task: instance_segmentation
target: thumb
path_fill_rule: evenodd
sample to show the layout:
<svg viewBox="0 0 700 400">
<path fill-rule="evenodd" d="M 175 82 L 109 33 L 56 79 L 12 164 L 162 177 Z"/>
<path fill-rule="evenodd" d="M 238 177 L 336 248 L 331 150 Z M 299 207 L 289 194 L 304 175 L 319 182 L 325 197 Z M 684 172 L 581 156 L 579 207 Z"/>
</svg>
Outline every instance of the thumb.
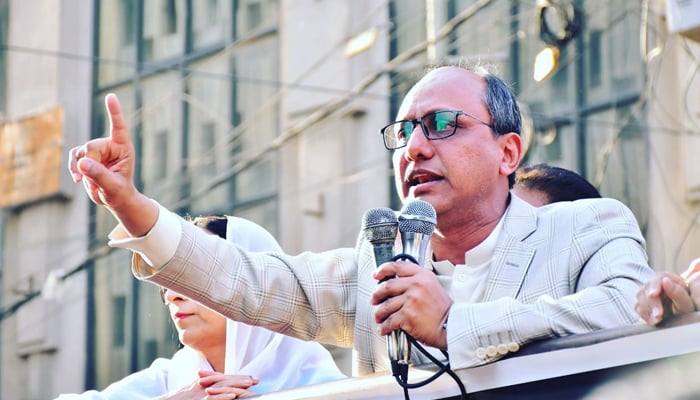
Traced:
<svg viewBox="0 0 700 400">
<path fill-rule="evenodd" d="M 105 106 L 109 115 L 110 125 L 110 137 L 113 142 L 121 144 L 128 144 L 130 141 L 130 134 L 117 96 L 113 93 L 110 93 L 105 96 Z"/>
<path fill-rule="evenodd" d="M 98 186 L 98 187 L 103 189 L 111 187 L 114 182 L 113 174 L 103 165 L 90 158 L 83 158 L 78 161 L 77 165 L 78 171 L 85 177 L 86 177 Z"/>
</svg>

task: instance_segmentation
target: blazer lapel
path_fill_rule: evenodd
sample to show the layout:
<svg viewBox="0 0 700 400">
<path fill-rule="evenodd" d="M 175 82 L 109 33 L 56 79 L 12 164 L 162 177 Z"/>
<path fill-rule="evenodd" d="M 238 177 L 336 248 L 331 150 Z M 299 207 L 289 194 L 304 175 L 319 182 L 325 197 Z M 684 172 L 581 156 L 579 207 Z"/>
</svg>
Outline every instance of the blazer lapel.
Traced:
<svg viewBox="0 0 700 400">
<path fill-rule="evenodd" d="M 523 241 L 535 231 L 537 224 L 537 218 L 536 209 L 516 196 L 511 194 L 510 206 L 506 212 L 503 229 L 497 243 L 488 278 L 484 301 L 488 301 L 505 297 L 516 298 L 519 292 L 526 274 L 532 262 L 535 252 L 535 247 Z"/>
</svg>

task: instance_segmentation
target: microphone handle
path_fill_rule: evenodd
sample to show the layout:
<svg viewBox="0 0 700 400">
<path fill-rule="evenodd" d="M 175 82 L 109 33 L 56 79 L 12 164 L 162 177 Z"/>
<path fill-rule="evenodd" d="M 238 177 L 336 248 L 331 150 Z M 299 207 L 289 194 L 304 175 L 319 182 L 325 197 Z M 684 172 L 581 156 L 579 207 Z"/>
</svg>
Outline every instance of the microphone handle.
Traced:
<svg viewBox="0 0 700 400">
<path fill-rule="evenodd" d="M 410 344 L 407 339 L 403 330 L 396 330 L 386 336 L 386 343 L 389 357 L 391 361 L 407 365 L 410 361 Z M 384 263 L 392 260 L 394 256 L 394 242 L 385 241 L 387 242 L 377 242 L 373 243 L 373 249 L 375 261 L 377 267 Z"/>
<path fill-rule="evenodd" d="M 411 345 L 407 338 L 407 334 L 402 330 L 396 330 L 387 336 L 387 344 L 389 357 L 397 367 L 401 366 L 405 368 L 410 364 L 411 352 Z M 401 232 L 402 238 L 403 253 L 415 258 L 419 266 L 423 266 L 425 261 L 425 256 L 430 237 L 431 236 L 420 233 L 412 232 Z"/>
<path fill-rule="evenodd" d="M 394 242 L 392 241 L 390 242 L 386 241 L 384 242 L 372 243 L 373 247 L 375 262 L 377 267 L 386 262 L 391 261 L 394 255 Z"/>
<path fill-rule="evenodd" d="M 422 233 L 410 232 L 402 232 L 402 238 L 403 254 L 407 254 L 413 257 L 417 260 L 417 264 L 424 267 L 425 261 L 425 256 L 427 251 L 427 247 L 431 236 Z"/>
</svg>

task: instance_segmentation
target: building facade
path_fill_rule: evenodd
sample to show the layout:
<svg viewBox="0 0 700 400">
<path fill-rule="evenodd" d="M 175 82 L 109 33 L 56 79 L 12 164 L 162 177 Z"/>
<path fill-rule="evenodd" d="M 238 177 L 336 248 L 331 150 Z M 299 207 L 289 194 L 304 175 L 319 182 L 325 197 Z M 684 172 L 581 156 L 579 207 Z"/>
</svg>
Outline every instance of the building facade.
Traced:
<svg viewBox="0 0 700 400">
<path fill-rule="evenodd" d="M 537 4 L 515 0 L 147 0 L 58 0 L 0 0 L 0 248 L 1 288 L 0 398 L 49 399 L 60 393 L 99 388 L 174 352 L 178 341 L 155 287 L 132 278 L 129 253 L 106 249 L 106 237 L 116 222 L 107 212 L 90 204 L 80 185 L 73 185 L 65 167 L 69 148 L 108 132 L 103 100 L 106 93 L 118 94 L 138 150 L 137 185 L 148 195 L 183 215 L 227 213 L 252 219 L 269 229 L 289 253 L 354 246 L 364 210 L 380 206 L 400 207 L 394 193 L 389 153 L 383 148 L 378 129 L 393 119 L 403 94 L 429 65 L 475 58 L 491 65 L 512 85 L 524 110 L 526 163 L 546 162 L 578 171 L 591 180 L 604 195 L 621 200 L 632 208 L 647 238 L 651 264 L 660 270 L 680 270 L 697 255 L 700 182 L 700 166 L 691 153 L 700 141 L 699 44 L 667 29 L 665 1 L 566 1 Z M 559 58 L 547 77 L 535 81 L 535 56 L 546 47 L 554 48 Z M 342 368 L 349 374 L 349 352 L 334 349 Z"/>
</svg>

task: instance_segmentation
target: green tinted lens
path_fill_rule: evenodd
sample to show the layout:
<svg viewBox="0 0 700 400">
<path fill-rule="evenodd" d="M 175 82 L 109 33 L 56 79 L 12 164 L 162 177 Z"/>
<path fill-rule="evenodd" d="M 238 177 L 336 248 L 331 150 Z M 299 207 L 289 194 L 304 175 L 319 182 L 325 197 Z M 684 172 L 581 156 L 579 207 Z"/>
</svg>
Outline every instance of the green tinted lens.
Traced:
<svg viewBox="0 0 700 400">
<path fill-rule="evenodd" d="M 431 118 L 430 118 L 425 121 L 429 128 L 431 134 L 433 134 L 438 137 L 449 135 L 455 130 L 456 122 L 456 113 L 449 111 L 436 112 Z"/>
<path fill-rule="evenodd" d="M 413 122 L 402 122 L 396 124 L 396 134 L 397 142 L 402 143 L 407 142 L 410 138 L 414 129 L 414 125 Z"/>
</svg>

